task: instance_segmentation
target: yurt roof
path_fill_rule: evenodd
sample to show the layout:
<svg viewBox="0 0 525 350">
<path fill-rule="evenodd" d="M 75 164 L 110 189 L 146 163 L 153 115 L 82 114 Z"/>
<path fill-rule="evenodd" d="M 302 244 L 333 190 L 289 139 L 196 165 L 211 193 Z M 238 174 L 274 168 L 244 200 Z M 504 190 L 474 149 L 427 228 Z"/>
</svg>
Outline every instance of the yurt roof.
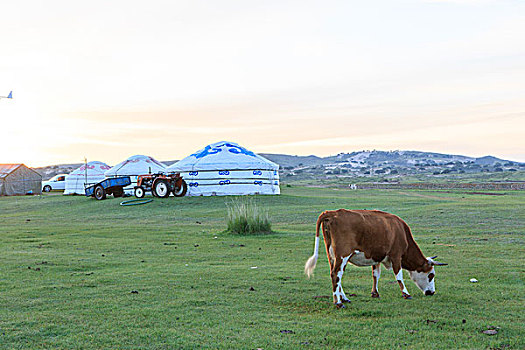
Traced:
<svg viewBox="0 0 525 350">
<path fill-rule="evenodd" d="M 105 176 L 124 175 L 140 175 L 140 173 L 147 173 L 150 169 L 152 173 L 161 172 L 165 170 L 165 165 L 150 156 L 140 155 L 135 155 L 130 157 L 124 161 L 116 165 L 110 169 L 106 171 Z"/>
<path fill-rule="evenodd" d="M 104 175 L 104 173 L 108 170 L 112 168 L 105 163 L 98 161 L 92 161 L 87 163 L 87 170 L 88 174 L 95 174 L 93 173 Z M 86 166 L 85 164 L 80 167 L 72 171 L 69 175 L 84 175 L 86 171 Z"/>
<path fill-rule="evenodd" d="M 179 161 L 170 166 L 165 170 L 168 172 L 181 172 L 215 170 L 278 170 L 279 166 L 265 158 L 252 152 L 236 143 L 226 141 L 222 141 L 208 145 L 202 149 Z"/>
</svg>

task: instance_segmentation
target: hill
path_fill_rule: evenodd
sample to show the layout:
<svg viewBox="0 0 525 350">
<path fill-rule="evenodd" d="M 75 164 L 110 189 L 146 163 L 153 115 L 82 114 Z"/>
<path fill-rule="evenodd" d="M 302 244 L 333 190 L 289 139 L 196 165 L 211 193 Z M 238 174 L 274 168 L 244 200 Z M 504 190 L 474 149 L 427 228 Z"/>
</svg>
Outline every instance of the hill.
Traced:
<svg viewBox="0 0 525 350">
<path fill-rule="evenodd" d="M 297 156 L 278 154 L 261 153 L 261 155 L 278 164 L 282 167 L 310 166 L 339 164 L 340 165 L 347 163 L 355 167 L 360 166 L 376 166 L 382 164 L 392 164 L 398 166 L 405 166 L 409 167 L 421 164 L 438 165 L 443 165 L 452 162 L 470 163 L 482 165 L 492 165 L 495 163 L 508 163 L 509 161 L 491 156 L 487 156 L 479 158 L 471 157 L 460 155 L 454 155 L 428 152 L 414 151 L 382 151 L 374 150 L 372 151 L 363 151 L 348 153 L 341 153 L 335 156 L 331 156 L 322 158 L 315 156 Z"/>
<path fill-rule="evenodd" d="M 259 154 L 281 166 L 281 178 L 288 180 L 295 179 L 312 179 L 317 180 L 328 177 L 362 177 L 371 180 L 381 177 L 397 178 L 418 175 L 444 176 L 448 174 L 506 173 L 511 172 L 525 172 L 525 163 L 518 163 L 491 156 L 477 157 L 417 151 L 393 151 L 366 150 L 358 152 L 343 153 L 327 157 L 319 157 L 314 155 L 306 156 L 263 153 Z M 35 168 L 46 180 L 59 173 L 68 173 L 82 165 L 78 164 L 64 164 Z M 175 160 L 162 162 L 168 166 L 176 162 Z"/>
<path fill-rule="evenodd" d="M 491 156 L 479 157 L 480 158 L 466 156 L 416 151 L 382 151 L 375 150 L 347 153 L 341 153 L 337 155 L 323 158 L 312 156 L 307 157 L 276 154 L 260 154 L 268 159 L 277 163 L 281 166 L 281 179 L 286 182 L 307 181 L 335 182 L 346 181 L 366 182 L 375 181 L 383 182 L 410 181 L 431 181 L 462 178 L 472 180 L 499 180 L 508 181 L 525 180 L 525 163 L 518 163 Z"/>
</svg>

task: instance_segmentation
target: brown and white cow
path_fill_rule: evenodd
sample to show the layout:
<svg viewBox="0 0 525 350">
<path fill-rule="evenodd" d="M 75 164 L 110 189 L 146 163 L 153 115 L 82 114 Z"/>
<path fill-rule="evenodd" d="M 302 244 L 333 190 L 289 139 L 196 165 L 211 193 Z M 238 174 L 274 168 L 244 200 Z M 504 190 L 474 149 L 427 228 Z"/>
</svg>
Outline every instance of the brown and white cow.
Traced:
<svg viewBox="0 0 525 350">
<path fill-rule="evenodd" d="M 402 268 L 408 270 L 411 278 L 425 295 L 433 295 L 435 291 L 435 273 L 434 266 L 447 265 L 425 257 L 414 240 L 409 226 L 398 216 L 380 211 L 338 209 L 334 211 L 325 211 L 319 216 L 317 223 L 314 253 L 305 264 L 305 273 L 310 277 L 317 263 L 319 247 L 319 232 L 322 225 L 325 244 L 331 271 L 334 303 L 339 307 L 344 307 L 342 302 L 350 302 L 343 290 L 341 280 L 347 263 L 349 262 L 357 266 L 372 266 L 373 283 L 372 297 L 379 298 L 378 285 L 381 263 L 388 269 L 392 269 L 402 291 L 404 299 L 411 299 L 403 280 Z"/>
</svg>

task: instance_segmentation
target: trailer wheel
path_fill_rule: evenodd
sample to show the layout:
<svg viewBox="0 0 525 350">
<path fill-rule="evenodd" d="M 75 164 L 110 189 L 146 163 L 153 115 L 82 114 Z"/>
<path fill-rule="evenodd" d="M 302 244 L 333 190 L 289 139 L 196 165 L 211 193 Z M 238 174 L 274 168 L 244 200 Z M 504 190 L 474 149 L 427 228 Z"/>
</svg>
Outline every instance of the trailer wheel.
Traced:
<svg viewBox="0 0 525 350">
<path fill-rule="evenodd" d="M 154 183 L 153 188 L 153 192 L 157 197 L 164 198 L 168 197 L 170 192 L 169 185 L 167 181 L 163 179 L 159 179 Z"/>
<path fill-rule="evenodd" d="M 184 197 L 187 192 L 187 182 L 186 184 L 185 180 L 181 180 L 181 187 L 179 188 L 175 188 L 173 191 L 174 196 L 177 197 Z"/>
<path fill-rule="evenodd" d="M 143 187 L 140 186 L 135 188 L 134 194 L 136 198 L 143 198 L 145 195 L 145 191 Z"/>
<path fill-rule="evenodd" d="M 94 190 L 94 195 L 97 200 L 102 200 L 106 199 L 106 193 L 104 188 L 100 185 L 98 185 Z"/>
</svg>

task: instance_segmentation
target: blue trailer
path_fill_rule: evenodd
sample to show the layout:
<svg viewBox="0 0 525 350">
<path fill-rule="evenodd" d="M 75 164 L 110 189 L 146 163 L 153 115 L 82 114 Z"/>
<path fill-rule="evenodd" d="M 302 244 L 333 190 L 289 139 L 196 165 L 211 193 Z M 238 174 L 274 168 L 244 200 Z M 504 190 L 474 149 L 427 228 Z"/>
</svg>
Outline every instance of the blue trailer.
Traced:
<svg viewBox="0 0 525 350">
<path fill-rule="evenodd" d="M 98 200 L 102 200 L 106 198 L 106 195 L 111 194 L 115 197 L 124 197 L 124 192 L 123 188 L 131 184 L 131 180 L 129 176 L 122 176 L 118 177 L 108 178 L 104 180 L 93 185 L 89 186 L 85 188 L 85 195 L 88 197 L 93 197 Z"/>
</svg>

